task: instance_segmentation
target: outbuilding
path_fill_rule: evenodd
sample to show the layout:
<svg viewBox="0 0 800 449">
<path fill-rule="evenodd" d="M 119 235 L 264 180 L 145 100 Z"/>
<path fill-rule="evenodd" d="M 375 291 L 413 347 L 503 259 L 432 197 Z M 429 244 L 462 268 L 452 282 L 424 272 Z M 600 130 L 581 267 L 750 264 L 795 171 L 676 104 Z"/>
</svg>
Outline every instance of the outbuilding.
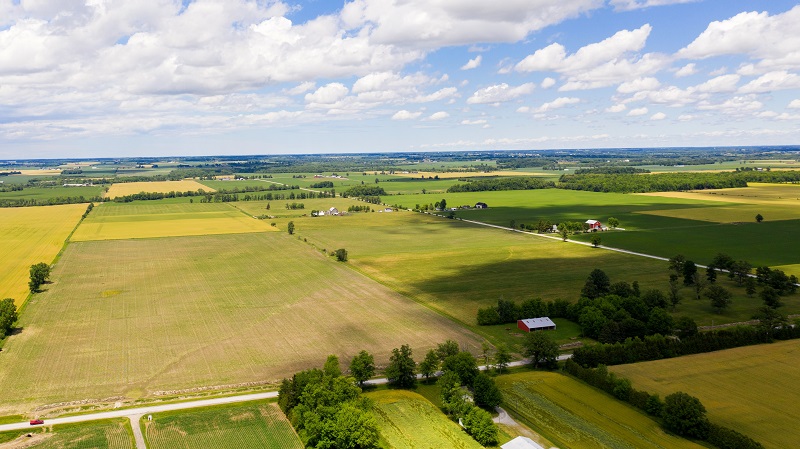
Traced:
<svg viewBox="0 0 800 449">
<path fill-rule="evenodd" d="M 475 204 L 475 208 L 478 209 L 484 209 L 488 208 L 488 205 L 486 203 L 482 202 L 478 202 Z"/>
<path fill-rule="evenodd" d="M 535 442 L 529 438 L 521 436 L 519 436 L 501 446 L 502 449 L 544 449 L 543 447 Z"/>
<path fill-rule="evenodd" d="M 548 317 L 541 317 L 537 318 L 533 318 L 518 320 L 518 328 L 526 332 L 536 331 L 543 330 L 556 330 L 556 324 Z"/>
<path fill-rule="evenodd" d="M 586 225 L 588 225 L 588 230 L 589 232 L 593 232 L 598 230 L 602 230 L 602 225 L 600 221 L 591 219 L 585 222 Z"/>
</svg>

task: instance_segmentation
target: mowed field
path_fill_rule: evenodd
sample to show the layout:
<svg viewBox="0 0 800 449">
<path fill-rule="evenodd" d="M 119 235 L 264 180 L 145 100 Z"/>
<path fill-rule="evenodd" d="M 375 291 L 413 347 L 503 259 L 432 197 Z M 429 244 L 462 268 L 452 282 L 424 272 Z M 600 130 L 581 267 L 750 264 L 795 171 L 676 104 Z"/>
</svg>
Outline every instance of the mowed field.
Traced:
<svg viewBox="0 0 800 449">
<path fill-rule="evenodd" d="M 17 431 L 0 433 L 0 447 L 12 449 L 30 448 L 41 449 L 134 449 L 135 446 L 128 419 L 121 418 L 111 420 L 95 421 L 88 423 L 44 427 L 40 426 L 27 431 Z M 32 436 L 28 437 L 29 432 Z"/>
<path fill-rule="evenodd" d="M 468 435 L 454 422 L 448 419 L 436 406 L 419 394 L 401 390 L 387 390 L 365 394 L 374 401 L 374 407 L 372 413 L 378 425 L 381 447 L 385 449 L 439 449 L 443 448 L 462 449 L 479 449 L 483 447 Z"/>
<path fill-rule="evenodd" d="M 751 346 L 664 360 L 609 367 L 611 371 L 631 380 L 635 388 L 664 396 L 679 390 L 698 397 L 707 409 L 709 418 L 714 422 L 732 428 L 753 438 L 768 448 L 785 448 L 796 447 L 800 437 L 800 411 L 797 406 L 800 399 L 800 343 L 795 340 L 763 345 Z"/>
<path fill-rule="evenodd" d="M 207 192 L 212 192 L 216 190 L 193 180 L 182 180 L 180 181 L 155 181 L 141 182 L 119 183 L 112 184 L 104 196 L 108 198 L 113 198 L 145 192 L 150 193 L 166 193 L 174 191 L 177 192 L 196 191 L 201 189 Z"/>
<path fill-rule="evenodd" d="M 0 257 L 0 298 L 13 298 L 19 307 L 29 294 L 28 285 L 30 265 L 41 262 L 50 264 L 63 246 L 66 239 L 76 226 L 86 209 L 86 204 L 16 208 L 0 208 L 0 253 L 4 256 Z M 49 288 L 46 284 L 43 288 Z"/>
<path fill-rule="evenodd" d="M 128 203 L 104 203 L 97 205 L 72 236 L 71 241 L 88 241 L 122 239 L 207 235 L 214 234 L 255 233 L 276 231 L 276 227 L 271 227 L 268 221 L 256 219 L 241 212 L 229 203 L 190 203 L 188 199 L 183 198 L 178 202 L 154 201 L 143 201 Z"/>
<path fill-rule="evenodd" d="M 399 295 L 283 232 L 231 235 L 71 243 L 53 270 L 48 291 L 34 296 L 18 324 L 23 330 L 5 343 L 0 371 L 0 414 L 29 410 L 32 406 L 79 399 L 136 398 L 158 392 L 250 382 L 275 382 L 297 371 L 322 364 L 328 355 L 336 354 L 346 363 L 363 348 L 374 354 L 378 365 L 386 365 L 392 349 L 408 343 L 419 357 L 444 339 L 453 339 L 474 351 L 481 345 L 477 337 L 443 317 Z"/>
<path fill-rule="evenodd" d="M 582 383 L 567 376 L 551 372 L 528 372 L 497 377 L 496 381 L 504 396 L 502 406 L 515 417 L 560 447 L 573 449 L 610 447 L 622 449 L 671 448 L 703 448 L 685 439 L 666 434 L 657 423 L 638 410 Z"/>
<path fill-rule="evenodd" d="M 291 425 L 277 405 L 273 403 L 256 403 L 250 404 L 154 415 L 152 421 L 144 421 L 146 438 L 150 449 L 301 449 L 304 447 Z"/>
</svg>

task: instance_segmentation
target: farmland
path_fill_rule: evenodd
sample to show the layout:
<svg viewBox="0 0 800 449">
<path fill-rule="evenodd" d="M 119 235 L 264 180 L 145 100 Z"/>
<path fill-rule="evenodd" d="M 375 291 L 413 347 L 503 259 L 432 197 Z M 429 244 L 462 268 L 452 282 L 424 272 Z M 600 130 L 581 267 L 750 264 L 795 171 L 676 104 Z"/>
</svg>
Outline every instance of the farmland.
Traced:
<svg viewBox="0 0 800 449">
<path fill-rule="evenodd" d="M 67 237 L 74 229 L 86 209 L 86 204 L 67 205 L 21 208 L 0 208 L 0 252 L 3 256 L 0 260 L 0 298 L 13 298 L 18 306 L 25 300 L 28 294 L 29 266 L 40 262 L 51 263 L 63 246 Z"/>
<path fill-rule="evenodd" d="M 25 186 L 23 190 L 16 191 L 0 192 L 0 199 L 5 200 L 36 200 L 41 201 L 61 197 L 83 197 L 87 200 L 94 197 L 99 197 L 103 191 L 103 186 L 83 186 L 65 187 L 61 185 L 49 187 L 31 187 Z"/>
<path fill-rule="evenodd" d="M 796 425 L 800 420 L 800 413 L 795 405 L 800 399 L 800 373 L 797 369 L 800 364 L 800 342 L 794 340 L 765 345 L 751 346 L 665 360 L 615 366 L 609 370 L 631 380 L 635 388 L 664 396 L 681 390 L 699 398 L 707 409 L 709 418 L 714 422 L 737 430 L 762 443 L 767 448 L 781 448 L 794 447 L 800 436 L 800 431 Z"/>
<path fill-rule="evenodd" d="M 182 198 L 177 202 L 156 201 L 127 203 L 103 203 L 94 208 L 72 237 L 71 241 L 86 241 L 145 238 L 244 233 L 255 233 L 277 231 L 264 220 L 258 220 L 239 211 L 229 203 L 190 203 L 188 199 Z"/>
<path fill-rule="evenodd" d="M 207 449 L 226 448 L 249 449 L 302 449 L 303 445 L 287 419 L 275 403 L 267 404 L 263 403 L 212 408 L 192 411 L 153 415 L 153 420 L 144 422 L 147 440 L 151 449 Z"/>
<path fill-rule="evenodd" d="M 9 442 L 11 448 L 60 449 L 133 449 L 134 445 L 128 419 L 122 418 L 112 420 L 98 421 L 80 424 L 62 425 L 51 427 L 41 427 L 24 432 L 18 431 L 0 433 L 0 446 L 3 447 L 2 442 Z M 30 432 L 33 436 L 25 437 Z M 20 445 L 14 445 L 17 441 Z"/>
<path fill-rule="evenodd" d="M 469 348 L 480 347 L 475 335 L 369 279 L 283 232 L 211 236 L 70 243 L 54 268 L 47 291 L 33 297 L 18 324 L 23 330 L 5 343 L 0 371 L 0 412 L 7 413 L 37 405 L 80 399 L 137 398 L 158 392 L 251 382 L 276 382 L 288 374 L 320 364 L 331 353 L 347 360 L 363 348 L 374 354 L 378 365 L 387 363 L 391 349 L 407 343 L 419 354 L 450 337 Z"/>
<path fill-rule="evenodd" d="M 524 423 L 550 440 L 559 447 L 568 447 L 573 449 L 603 447 L 628 448 L 702 448 L 697 444 L 665 433 L 658 424 L 639 411 L 578 381 L 560 374 L 547 372 L 528 372 L 498 377 L 497 383 L 504 395 L 503 407 Z"/>
<path fill-rule="evenodd" d="M 376 403 L 372 413 L 377 422 L 381 441 L 381 446 L 385 449 L 437 449 L 442 448 L 465 449 L 478 449 L 483 447 L 466 434 L 456 423 L 451 421 L 429 401 L 416 393 L 398 390 L 389 390 L 370 393 L 365 395 Z"/>
<path fill-rule="evenodd" d="M 216 190 L 192 180 L 182 180 L 180 181 L 161 181 L 141 182 L 119 183 L 112 184 L 104 196 L 108 198 L 113 198 L 145 192 L 150 193 L 166 193 L 174 191 L 177 192 L 196 191 L 201 189 L 208 192 Z"/>
</svg>

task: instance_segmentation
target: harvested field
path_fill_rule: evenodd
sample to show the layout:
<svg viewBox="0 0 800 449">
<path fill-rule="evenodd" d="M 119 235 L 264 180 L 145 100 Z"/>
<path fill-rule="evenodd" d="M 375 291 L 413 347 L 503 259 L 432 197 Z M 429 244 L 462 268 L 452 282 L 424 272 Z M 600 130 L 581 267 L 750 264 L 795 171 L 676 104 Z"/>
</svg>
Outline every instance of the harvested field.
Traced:
<svg viewBox="0 0 800 449">
<path fill-rule="evenodd" d="M 153 415 L 153 421 L 145 421 L 146 437 L 150 449 L 225 449 L 229 448 L 244 449 L 300 449 L 304 447 L 291 425 L 275 403 L 241 405 Z"/>
<path fill-rule="evenodd" d="M 29 292 L 28 286 L 30 266 L 36 263 L 43 262 L 50 264 L 62 248 L 67 237 L 77 224 L 86 209 L 86 204 L 16 208 L 0 208 L 0 253 L 4 254 L 0 259 L 0 298 L 13 298 L 19 307 L 26 298 Z M 43 288 L 48 288 L 46 284 Z"/>
<path fill-rule="evenodd" d="M 71 241 L 86 241 L 203 235 L 269 232 L 278 230 L 264 220 L 259 220 L 244 214 L 228 203 L 191 203 L 186 202 L 176 203 L 157 201 L 145 201 L 129 203 L 103 203 L 94 208 L 72 237 Z"/>
<path fill-rule="evenodd" d="M 159 392 L 252 382 L 275 382 L 302 369 L 320 366 L 331 353 L 346 361 L 363 349 L 374 353 L 378 365 L 386 364 L 392 349 L 408 343 L 418 356 L 449 337 L 476 351 L 480 344 L 478 338 L 440 315 L 408 300 L 283 232 L 214 236 L 70 243 L 53 272 L 54 285 L 31 301 L 20 321 L 22 332 L 8 339 L 2 354 L 4 362 L 0 366 L 0 413 L 30 410 L 33 406 L 66 401 L 115 397 L 136 398 Z"/>
<path fill-rule="evenodd" d="M 140 193 L 144 192 L 149 193 L 166 193 L 174 191 L 177 192 L 196 191 L 201 189 L 207 192 L 212 192 L 216 190 L 193 180 L 182 180 L 180 181 L 161 181 L 141 182 L 119 183 L 112 184 L 108 191 L 104 196 L 108 198 L 113 198 Z"/>
<path fill-rule="evenodd" d="M 768 448 L 784 448 L 795 447 L 800 437 L 800 412 L 797 407 L 800 395 L 800 341 L 792 340 L 765 345 L 751 346 L 670 359 L 610 367 L 609 370 L 631 380 L 635 388 L 664 396 L 679 390 L 698 397 L 707 409 L 709 418 L 714 422 L 732 428 L 753 438 Z"/>
</svg>

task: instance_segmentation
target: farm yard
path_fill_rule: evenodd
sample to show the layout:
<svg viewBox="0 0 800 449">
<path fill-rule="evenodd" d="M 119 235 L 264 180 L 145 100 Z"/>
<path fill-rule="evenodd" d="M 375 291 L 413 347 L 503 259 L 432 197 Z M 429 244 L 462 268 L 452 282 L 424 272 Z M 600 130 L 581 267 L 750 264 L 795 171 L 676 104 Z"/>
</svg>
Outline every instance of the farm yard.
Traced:
<svg viewBox="0 0 800 449">
<path fill-rule="evenodd" d="M 182 180 L 180 181 L 157 181 L 118 183 L 112 184 L 104 196 L 111 199 L 115 198 L 144 192 L 149 193 L 168 193 L 173 191 L 177 192 L 196 191 L 201 189 L 207 192 L 212 192 L 216 190 L 204 185 L 194 180 Z"/>
<path fill-rule="evenodd" d="M 70 243 L 53 271 L 48 291 L 34 296 L 18 324 L 23 330 L 4 344 L 0 369 L 0 412 L 7 413 L 75 399 L 123 397 L 133 399 L 165 391 L 250 382 L 276 382 L 290 373 L 320 364 L 331 353 L 347 359 L 363 349 L 375 354 L 377 365 L 386 365 L 391 349 L 407 343 L 420 354 L 446 339 L 454 339 L 467 348 L 478 348 L 481 342 L 467 330 L 350 269 L 286 233 L 253 233 L 212 236 Z"/>
<path fill-rule="evenodd" d="M 605 447 L 638 449 L 653 448 L 703 448 L 697 444 L 665 433 L 657 423 L 639 411 L 581 382 L 561 374 L 548 372 L 528 372 L 498 377 L 497 383 L 504 396 L 502 406 L 517 419 L 541 434 L 559 447 L 575 449 Z"/>
<path fill-rule="evenodd" d="M 277 230 L 264 220 L 258 220 L 241 212 L 229 203 L 200 203 L 196 201 L 192 203 L 186 198 L 177 198 L 171 201 L 157 201 L 126 203 L 103 203 L 94 208 L 87 218 L 71 237 L 72 241 L 85 241 L 207 235 L 223 234 L 272 232 Z"/>
<path fill-rule="evenodd" d="M 143 420 L 146 438 L 151 449 L 223 449 L 227 448 L 248 449 L 302 449 L 304 446 L 284 415 L 274 403 L 254 403 L 246 405 L 216 407 L 209 409 L 159 414 L 153 415 L 153 421 Z"/>
<path fill-rule="evenodd" d="M 800 345 L 796 339 L 764 345 L 751 346 L 670 359 L 609 367 L 609 370 L 631 380 L 634 388 L 665 396 L 680 390 L 699 398 L 708 411 L 708 416 L 711 421 L 737 430 L 760 442 L 767 448 L 783 448 L 794 447 L 800 438 L 800 430 L 797 425 L 800 420 L 800 414 L 796 406 L 800 397 L 800 372 L 797 368 L 800 364 Z"/>
<path fill-rule="evenodd" d="M 134 443 L 128 419 L 122 418 L 112 420 L 96 421 L 89 423 L 41 427 L 25 431 L 14 431 L 0 433 L 0 447 L 12 449 L 24 448 L 37 449 L 134 449 Z M 30 438 L 26 435 L 30 433 Z"/>
<path fill-rule="evenodd" d="M 66 239 L 78 223 L 86 208 L 85 204 L 66 205 L 20 208 L 0 208 L 0 252 L 3 256 L 0 260 L 0 298 L 13 298 L 18 307 L 22 305 L 29 293 L 28 284 L 30 266 L 40 262 L 50 264 L 63 247 Z"/>
</svg>

